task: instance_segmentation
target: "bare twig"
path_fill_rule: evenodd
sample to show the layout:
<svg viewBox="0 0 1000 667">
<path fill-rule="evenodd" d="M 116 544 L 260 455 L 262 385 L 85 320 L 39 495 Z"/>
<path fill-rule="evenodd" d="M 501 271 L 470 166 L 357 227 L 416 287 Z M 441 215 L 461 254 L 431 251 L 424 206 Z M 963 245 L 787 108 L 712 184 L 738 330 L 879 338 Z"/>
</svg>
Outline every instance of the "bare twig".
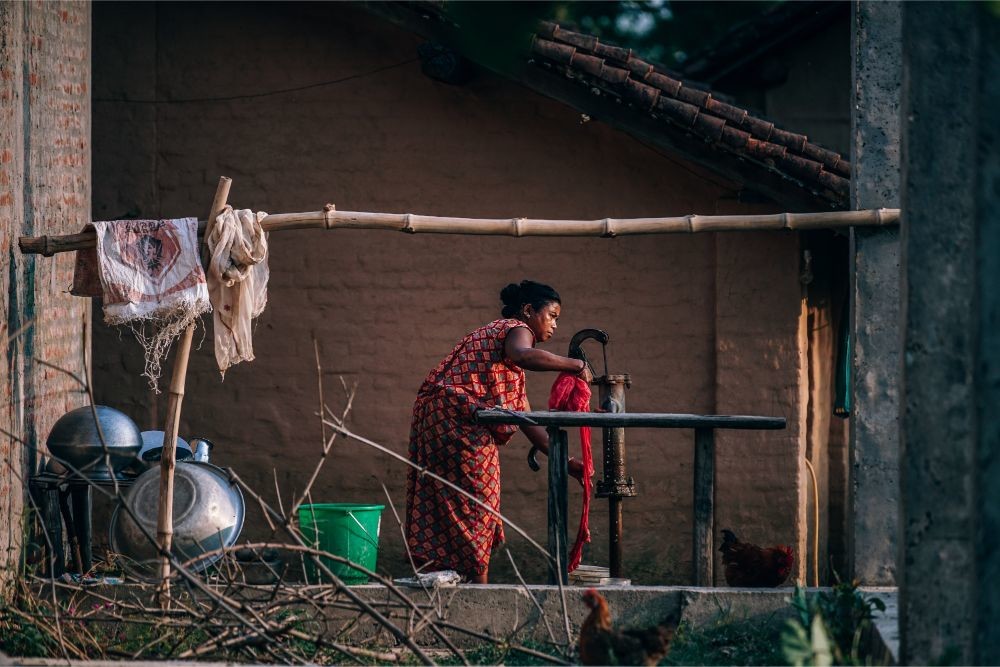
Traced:
<svg viewBox="0 0 1000 667">
<path fill-rule="evenodd" d="M 509 559 L 514 570 L 516 576 L 527 594 L 538 611 L 541 618 L 546 628 L 549 638 L 553 645 L 557 644 L 554 634 L 543 609 L 537 599 L 524 580 L 519 571 L 509 548 L 505 547 L 505 552 Z"/>
</svg>

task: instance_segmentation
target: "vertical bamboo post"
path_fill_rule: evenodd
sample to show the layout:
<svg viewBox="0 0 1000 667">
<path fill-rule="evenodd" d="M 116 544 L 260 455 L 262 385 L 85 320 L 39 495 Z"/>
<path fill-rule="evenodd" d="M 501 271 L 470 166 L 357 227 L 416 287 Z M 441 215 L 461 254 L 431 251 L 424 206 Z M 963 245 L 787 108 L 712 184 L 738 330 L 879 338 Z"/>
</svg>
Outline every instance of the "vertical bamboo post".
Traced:
<svg viewBox="0 0 1000 667">
<path fill-rule="evenodd" d="M 178 345 L 170 385 L 161 461 L 161 469 L 157 529 L 157 539 L 163 554 L 160 563 L 160 574 L 161 580 L 160 603 L 163 608 L 168 608 L 170 597 L 170 562 L 167 556 L 172 546 L 173 526 L 172 522 L 173 496 L 173 487 L 176 451 L 176 442 L 185 387 L 187 369 L 195 326 L 193 322 L 183 333 Z M 220 178 L 210 211 L 205 238 L 207 238 L 216 217 L 225 208 L 232 180 L 224 176 Z"/>
</svg>

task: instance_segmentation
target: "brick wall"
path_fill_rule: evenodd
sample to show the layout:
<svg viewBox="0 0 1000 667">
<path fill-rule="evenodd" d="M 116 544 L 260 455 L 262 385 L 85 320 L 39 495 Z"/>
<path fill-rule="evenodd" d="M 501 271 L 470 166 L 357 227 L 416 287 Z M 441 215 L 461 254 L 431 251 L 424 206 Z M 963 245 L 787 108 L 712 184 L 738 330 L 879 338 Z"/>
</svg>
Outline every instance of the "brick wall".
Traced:
<svg viewBox="0 0 1000 667">
<path fill-rule="evenodd" d="M 418 40 L 349 5 L 95 5 L 95 215 L 117 215 L 132 206 L 143 216 L 206 215 L 219 175 L 233 177 L 232 204 L 275 212 L 316 210 L 329 201 L 346 210 L 478 216 L 631 217 L 740 210 L 732 185 L 650 149 L 597 121 L 584 123 L 573 110 L 484 72 L 463 88 L 431 81 L 413 61 L 375 74 L 374 70 L 413 59 Z M 336 410 L 343 404 L 338 377 L 359 385 L 349 426 L 405 455 L 412 400 L 423 377 L 467 331 L 498 316 L 500 287 L 525 276 L 553 284 L 564 297 L 563 318 L 549 349 L 563 353 L 574 330 L 595 325 L 610 332 L 609 370 L 632 374 L 627 404 L 632 411 L 763 413 L 799 418 L 802 332 L 797 240 L 794 235 L 731 236 L 722 250 L 710 235 L 607 239 L 524 239 L 408 235 L 369 231 L 293 231 L 272 235 L 270 304 L 254 330 L 257 361 L 233 368 L 220 383 L 209 341 L 193 354 L 180 433 L 215 440 L 215 462 L 233 467 L 271 500 L 276 477 L 285 505 L 310 475 L 320 448 L 313 336 L 318 340 L 328 403 Z M 627 434 L 628 461 L 641 495 L 625 502 L 625 569 L 638 582 L 684 582 L 691 577 L 691 501 L 693 433 L 636 429 Z M 744 456 L 741 470 L 720 469 L 720 516 L 740 518 L 746 535 L 800 543 L 800 481 L 795 478 L 803 433 L 794 425 L 778 435 L 730 435 L 728 442 L 745 453 L 765 452 L 751 485 Z M 337 442 L 312 494 L 313 501 L 385 502 L 381 483 L 401 510 L 406 468 L 353 442 Z M 153 400 L 141 376 L 141 356 L 134 341 L 95 324 L 95 381 L 100 400 L 129 412 L 145 428 L 161 428 L 165 400 Z M 503 453 L 503 511 L 540 541 L 545 539 L 545 476 L 526 467 L 527 442 L 519 435 Z M 396 574 L 406 571 L 398 529 L 387 508 L 380 566 Z M 595 501 L 589 562 L 607 562 L 606 503 Z M 509 530 L 512 546 L 533 580 L 544 579 L 541 560 Z M 528 373 L 531 404 L 543 407 L 553 375 Z M 259 93 L 351 77 L 339 84 L 249 99 L 214 99 Z M 716 386 L 730 373 L 759 379 L 730 386 L 717 399 Z M 251 510 L 244 536 L 265 536 L 265 525 Z M 571 507 L 579 507 L 579 491 L 572 490 Z M 502 557 L 494 574 L 507 577 Z M 156 94 L 161 104 L 138 104 Z"/>
<path fill-rule="evenodd" d="M 0 514 L 6 518 L 0 531 L 0 566 L 6 579 L 17 567 L 22 536 L 23 478 L 39 461 L 38 447 L 59 415 L 86 402 L 78 385 L 65 375 L 32 362 L 40 358 L 83 377 L 83 362 L 89 315 L 85 302 L 66 295 L 72 276 L 72 256 L 64 255 L 49 259 L 22 256 L 16 246 L 17 236 L 76 232 L 90 217 L 90 6 L 81 3 L 31 2 L 0 4 L 0 316 L 0 341 L 6 344 L 0 359 L 0 463 Z M 20 332 L 12 341 L 8 336 Z"/>
</svg>

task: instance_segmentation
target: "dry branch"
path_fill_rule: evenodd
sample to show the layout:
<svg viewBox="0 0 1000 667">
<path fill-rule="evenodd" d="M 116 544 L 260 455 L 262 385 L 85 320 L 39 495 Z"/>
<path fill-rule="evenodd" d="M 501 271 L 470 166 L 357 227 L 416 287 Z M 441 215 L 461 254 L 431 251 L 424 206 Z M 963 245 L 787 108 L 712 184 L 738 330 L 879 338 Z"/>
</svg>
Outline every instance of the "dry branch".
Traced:
<svg viewBox="0 0 1000 667">
<path fill-rule="evenodd" d="M 160 548 L 159 555 L 170 559 L 172 588 L 171 610 L 156 607 L 156 583 L 139 582 L 126 588 L 98 589 L 72 581 L 24 579 L 7 607 L 0 608 L 0 634 L 18 635 L 31 625 L 46 637 L 48 656 L 69 659 L 175 659 L 183 657 L 292 664 L 325 662 L 432 662 L 443 650 L 430 650 L 419 637 L 424 637 L 448 647 L 448 653 L 468 664 L 452 637 L 458 632 L 498 646 L 503 653 L 514 651 L 556 664 L 566 664 L 564 659 L 479 630 L 447 619 L 448 600 L 442 589 L 425 590 L 415 600 L 386 577 L 337 555 L 307 546 L 293 520 L 294 512 L 277 511 L 230 470 L 230 479 L 259 504 L 273 527 L 281 527 L 289 539 L 240 545 L 259 554 L 266 548 L 280 549 L 287 556 L 303 553 L 332 584 L 306 586 L 287 583 L 282 572 L 267 568 L 277 581 L 265 586 L 248 584 L 234 564 L 231 549 L 223 549 L 200 556 L 224 555 L 213 571 L 198 576 L 170 553 Z M 366 600 L 336 577 L 325 563 L 330 561 L 358 569 L 385 588 L 387 598 L 378 602 Z M 335 437 L 342 434 L 355 394 L 344 384 L 347 407 L 338 415 L 323 404 L 328 429 L 317 466 L 298 498 L 307 497 Z M 370 618 L 390 634 L 399 647 L 386 650 L 385 645 L 353 645 L 343 633 L 359 628 L 362 617 Z M 113 492 L 91 485 L 132 515 L 120 488 Z M 69 373 L 91 395 L 85 379 Z M 147 541 L 156 546 L 156 536 L 144 530 Z M 567 644 L 558 647 L 568 656 L 571 647 Z M 345 616 L 349 619 L 343 629 L 337 626 Z"/>
</svg>

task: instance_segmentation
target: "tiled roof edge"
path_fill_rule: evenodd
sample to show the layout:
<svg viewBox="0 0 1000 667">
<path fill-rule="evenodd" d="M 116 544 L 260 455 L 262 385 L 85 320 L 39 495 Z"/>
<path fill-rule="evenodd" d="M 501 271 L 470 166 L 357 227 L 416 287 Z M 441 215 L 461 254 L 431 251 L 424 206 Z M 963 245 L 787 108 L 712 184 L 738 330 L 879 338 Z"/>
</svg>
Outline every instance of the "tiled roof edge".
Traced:
<svg viewBox="0 0 1000 667">
<path fill-rule="evenodd" d="M 843 203 L 849 198 L 851 166 L 849 161 L 836 152 L 810 142 L 806 136 L 783 130 L 766 120 L 751 115 L 748 111 L 714 98 L 710 92 L 688 85 L 638 57 L 629 49 L 602 43 L 596 37 L 564 28 L 553 22 L 542 22 L 532 42 L 532 53 L 567 75 L 587 77 L 588 83 L 629 103 L 635 108 L 666 119 L 708 141 L 795 179 L 827 198 Z"/>
</svg>

